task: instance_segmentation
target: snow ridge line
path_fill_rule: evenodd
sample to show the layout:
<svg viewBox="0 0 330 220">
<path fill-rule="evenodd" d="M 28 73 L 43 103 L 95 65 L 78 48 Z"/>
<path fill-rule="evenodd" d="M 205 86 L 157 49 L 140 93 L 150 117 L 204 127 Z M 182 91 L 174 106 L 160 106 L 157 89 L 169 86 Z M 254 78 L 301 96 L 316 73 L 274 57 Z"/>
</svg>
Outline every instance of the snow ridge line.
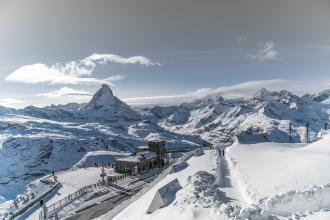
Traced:
<svg viewBox="0 0 330 220">
<path fill-rule="evenodd" d="M 319 211 L 323 209 L 327 209 L 330 205 L 330 183 L 323 185 L 314 185 L 309 187 L 304 190 L 292 190 L 285 192 L 280 193 L 269 197 L 259 198 L 252 186 L 248 183 L 236 168 L 236 163 L 235 159 L 230 156 L 229 152 L 225 155 L 228 160 L 228 164 L 229 168 L 233 171 L 232 173 L 237 182 L 238 187 L 245 199 L 250 205 L 259 207 L 264 210 L 270 213 L 277 215 L 288 217 L 296 213 L 303 213 L 307 211 Z M 230 148 L 226 150 L 230 152 Z"/>
<path fill-rule="evenodd" d="M 259 202 L 259 205 L 270 212 L 285 216 L 289 216 L 293 214 L 293 213 L 311 211 L 319 211 L 328 208 L 330 205 L 330 183 L 325 185 L 318 185 L 311 186 L 306 190 L 293 190 L 278 194 L 274 196 L 261 199 Z"/>
</svg>

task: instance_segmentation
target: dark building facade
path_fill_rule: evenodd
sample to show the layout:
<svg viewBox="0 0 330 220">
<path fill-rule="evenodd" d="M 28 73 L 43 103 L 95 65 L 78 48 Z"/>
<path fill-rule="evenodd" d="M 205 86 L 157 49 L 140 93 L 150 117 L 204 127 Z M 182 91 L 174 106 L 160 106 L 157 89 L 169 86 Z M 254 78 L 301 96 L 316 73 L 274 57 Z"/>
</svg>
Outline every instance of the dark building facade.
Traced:
<svg viewBox="0 0 330 220">
<path fill-rule="evenodd" d="M 119 173 L 123 173 L 136 174 L 145 172 L 156 167 L 161 167 L 165 165 L 168 161 L 167 156 L 165 145 L 165 141 L 159 140 L 161 141 L 148 141 L 148 146 L 142 146 L 138 148 L 139 151 L 135 154 L 125 157 L 116 160 L 115 171 Z"/>
</svg>

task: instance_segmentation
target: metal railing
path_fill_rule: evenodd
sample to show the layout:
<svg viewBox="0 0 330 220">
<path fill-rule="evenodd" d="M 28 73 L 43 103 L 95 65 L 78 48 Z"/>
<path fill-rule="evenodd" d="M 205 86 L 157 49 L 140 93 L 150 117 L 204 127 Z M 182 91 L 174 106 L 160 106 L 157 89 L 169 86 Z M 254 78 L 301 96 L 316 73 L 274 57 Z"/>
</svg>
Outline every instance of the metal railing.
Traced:
<svg viewBox="0 0 330 220">
<path fill-rule="evenodd" d="M 88 193 L 88 192 L 92 192 L 97 186 L 97 184 L 92 184 L 94 185 L 89 185 L 82 188 L 71 194 L 60 200 L 49 206 L 46 207 L 47 217 L 51 217 L 64 207 L 69 204 L 73 201 Z"/>
<path fill-rule="evenodd" d="M 46 214 L 47 218 L 56 218 L 57 213 L 63 208 L 74 201 L 75 200 L 88 193 L 96 190 L 105 185 L 107 184 L 105 183 L 100 183 L 102 182 L 90 185 L 89 185 L 82 188 L 71 194 L 49 206 L 46 207 Z M 196 149 L 183 154 L 185 155 L 184 156 L 178 160 L 171 161 L 165 166 L 160 170 L 163 170 L 163 171 L 170 166 L 177 163 L 188 160 L 191 157 L 196 153 Z M 121 180 L 131 176 L 131 175 L 126 174 L 118 176 L 114 176 L 112 184 L 114 184 L 119 180 Z M 153 170 L 149 170 L 146 174 L 150 174 L 154 173 L 154 175 L 157 173 L 162 173 L 157 169 L 151 169 Z M 39 215 L 39 220 L 44 220 L 44 215 L 43 210 L 41 211 Z M 140 178 L 144 176 L 143 172 L 142 174 L 136 176 L 138 181 L 140 176 Z"/>
<path fill-rule="evenodd" d="M 75 200 L 85 195 L 90 192 L 92 192 L 100 188 L 105 185 L 107 184 L 105 183 L 100 182 L 98 183 L 86 186 L 69 195 L 62 199 L 49 206 L 48 205 L 46 209 L 47 215 L 45 215 L 49 218 L 53 217 L 64 207 L 71 203 Z M 130 175 L 122 175 L 118 176 L 114 176 L 113 179 L 113 183 L 117 182 L 117 181 L 128 177 Z M 43 219 L 38 218 L 41 220 Z"/>
</svg>

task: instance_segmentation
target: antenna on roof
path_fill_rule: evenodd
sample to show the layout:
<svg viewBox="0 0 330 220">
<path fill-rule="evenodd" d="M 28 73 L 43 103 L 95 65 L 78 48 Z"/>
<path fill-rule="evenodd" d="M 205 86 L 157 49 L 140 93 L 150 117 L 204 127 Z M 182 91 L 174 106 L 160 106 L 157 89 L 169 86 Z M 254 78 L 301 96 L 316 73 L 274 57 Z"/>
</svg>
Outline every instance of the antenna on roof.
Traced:
<svg viewBox="0 0 330 220">
<path fill-rule="evenodd" d="M 328 126 L 328 121 L 326 120 L 325 119 L 324 130 L 327 130 Z"/>
<path fill-rule="evenodd" d="M 306 125 L 306 143 L 310 142 L 309 141 L 309 123 L 307 120 Z"/>
</svg>

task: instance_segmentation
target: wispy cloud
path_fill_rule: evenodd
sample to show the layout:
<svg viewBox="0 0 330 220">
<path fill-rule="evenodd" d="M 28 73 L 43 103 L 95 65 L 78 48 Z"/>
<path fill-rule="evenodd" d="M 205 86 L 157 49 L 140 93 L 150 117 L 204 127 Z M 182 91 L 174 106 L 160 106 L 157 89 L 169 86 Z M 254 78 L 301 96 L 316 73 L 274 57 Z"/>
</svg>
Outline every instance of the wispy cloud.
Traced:
<svg viewBox="0 0 330 220">
<path fill-rule="evenodd" d="M 247 42 L 248 38 L 246 35 L 240 35 L 236 37 L 236 43 L 239 45 L 245 44 Z"/>
<path fill-rule="evenodd" d="M 10 107 L 14 107 L 24 104 L 25 102 L 21 100 L 13 98 L 4 98 L 0 99 L 0 104 L 1 106 Z"/>
<path fill-rule="evenodd" d="M 129 104 L 135 106 L 149 106 L 160 105 L 164 106 L 180 104 L 184 102 L 190 102 L 196 99 L 200 99 L 207 96 L 221 96 L 227 99 L 243 98 L 246 99 L 250 98 L 258 91 L 263 88 L 273 91 L 288 90 L 293 93 L 297 95 L 303 95 L 307 93 L 311 94 L 325 90 L 330 88 L 330 79 L 325 79 L 308 82 L 300 82 L 282 79 L 273 79 L 269 80 L 265 80 L 249 81 L 246 82 L 228 86 L 216 88 L 202 88 L 192 92 L 187 93 L 168 96 L 161 96 L 139 97 L 123 99 Z M 315 85 L 318 85 L 316 89 Z"/>
<path fill-rule="evenodd" d="M 70 84 L 74 85 L 89 84 L 101 84 L 105 83 L 107 84 L 114 85 L 113 82 L 124 78 L 124 76 L 118 74 L 102 79 L 96 78 L 91 76 L 95 69 L 97 65 L 101 65 L 109 63 L 130 64 L 135 64 L 147 66 L 160 65 L 159 63 L 154 63 L 148 58 L 141 56 L 134 56 L 125 58 L 114 54 L 99 54 L 95 53 L 90 56 L 78 61 L 72 61 L 67 63 L 63 65 L 58 63 L 54 65 L 50 66 L 40 63 L 30 65 L 26 65 L 19 68 L 7 76 L 4 80 L 11 82 L 15 82 L 31 84 L 35 84 L 39 83 L 46 84 Z"/>
<path fill-rule="evenodd" d="M 113 54 L 101 54 L 95 53 L 90 56 L 85 58 L 83 61 L 87 65 L 91 64 L 89 63 L 91 62 L 103 64 L 106 63 L 111 62 L 123 64 L 138 64 L 148 66 L 161 65 L 160 63 L 154 62 L 149 59 L 149 58 L 142 56 L 134 56 L 126 58 Z"/>
<path fill-rule="evenodd" d="M 168 96 L 141 97 L 131 98 L 124 99 L 124 101 L 131 105 L 140 106 L 165 105 L 170 105 L 193 101 L 193 100 L 202 98 L 209 95 L 220 95 L 226 98 L 248 98 L 254 95 L 256 91 L 260 90 L 262 88 L 272 89 L 276 90 L 279 89 L 283 89 L 291 85 L 291 81 L 286 80 L 282 79 L 275 79 L 271 80 L 250 81 L 230 86 L 223 87 L 217 88 L 202 88 L 195 91 L 183 94 L 174 95 Z"/>
<path fill-rule="evenodd" d="M 279 53 L 277 47 L 278 47 L 274 42 L 268 41 L 270 42 L 263 42 L 258 44 L 258 50 L 256 53 L 252 54 L 248 54 L 246 57 L 249 59 L 255 59 L 261 61 L 267 61 L 278 60 L 279 58 Z"/>
<path fill-rule="evenodd" d="M 76 90 L 72 88 L 68 87 L 62 87 L 60 89 L 44 93 L 40 93 L 36 95 L 38 96 L 50 98 L 57 98 L 68 97 L 85 96 L 89 97 L 93 95 L 92 93 L 86 91 L 80 90 Z"/>
</svg>

